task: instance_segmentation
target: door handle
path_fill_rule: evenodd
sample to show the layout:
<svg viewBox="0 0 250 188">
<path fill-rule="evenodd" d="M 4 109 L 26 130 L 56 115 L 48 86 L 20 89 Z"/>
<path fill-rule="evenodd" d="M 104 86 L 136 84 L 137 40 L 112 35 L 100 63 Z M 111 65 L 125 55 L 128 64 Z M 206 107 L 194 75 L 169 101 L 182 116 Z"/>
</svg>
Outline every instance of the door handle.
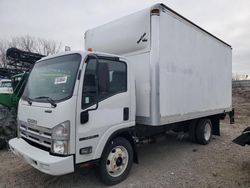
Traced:
<svg viewBox="0 0 250 188">
<path fill-rule="evenodd" d="M 123 109 L 123 120 L 125 121 L 129 120 L 129 109 L 130 108 L 126 107 L 124 108 Z"/>
</svg>

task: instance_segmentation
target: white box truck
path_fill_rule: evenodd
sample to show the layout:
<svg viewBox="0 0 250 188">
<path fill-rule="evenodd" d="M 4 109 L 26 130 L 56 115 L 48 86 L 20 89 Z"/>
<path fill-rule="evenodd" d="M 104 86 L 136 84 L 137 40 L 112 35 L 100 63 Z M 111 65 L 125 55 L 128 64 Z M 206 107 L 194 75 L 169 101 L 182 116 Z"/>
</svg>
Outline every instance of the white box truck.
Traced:
<svg viewBox="0 0 250 188">
<path fill-rule="evenodd" d="M 9 141 L 10 148 L 15 154 L 20 156 L 31 165 L 42 172 L 53 175 L 60 175 L 74 172 L 77 166 L 87 166 L 93 163 L 97 164 L 101 178 L 105 183 L 112 185 L 120 182 L 127 177 L 133 162 L 138 162 L 137 141 L 171 130 L 189 132 L 191 139 L 201 144 L 209 144 L 212 134 L 219 135 L 219 120 L 232 110 L 231 84 L 232 62 L 232 47 L 162 4 L 157 4 L 151 7 L 107 24 L 90 30 L 85 33 L 85 40 L 86 52 L 68 52 L 44 58 L 37 62 L 32 70 L 18 109 L 18 137 Z"/>
</svg>

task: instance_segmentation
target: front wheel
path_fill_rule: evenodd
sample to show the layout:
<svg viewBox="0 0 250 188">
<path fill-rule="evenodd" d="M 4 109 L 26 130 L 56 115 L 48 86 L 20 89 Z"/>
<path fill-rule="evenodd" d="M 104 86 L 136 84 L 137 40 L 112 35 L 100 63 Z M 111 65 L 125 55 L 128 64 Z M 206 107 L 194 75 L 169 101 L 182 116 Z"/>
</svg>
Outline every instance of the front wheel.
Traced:
<svg viewBox="0 0 250 188">
<path fill-rule="evenodd" d="M 133 160 L 133 149 L 129 141 L 124 138 L 120 137 L 119 137 L 109 142 L 104 150 L 100 163 L 99 168 L 99 173 L 102 180 L 102 181 L 108 185 L 114 185 L 126 179 L 132 166 Z"/>
</svg>

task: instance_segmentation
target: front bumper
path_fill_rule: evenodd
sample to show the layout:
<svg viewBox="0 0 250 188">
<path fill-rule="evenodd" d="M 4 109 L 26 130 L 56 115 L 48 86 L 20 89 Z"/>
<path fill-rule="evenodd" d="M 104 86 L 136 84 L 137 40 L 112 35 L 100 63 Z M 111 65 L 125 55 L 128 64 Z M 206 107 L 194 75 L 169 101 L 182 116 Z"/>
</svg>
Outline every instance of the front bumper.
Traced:
<svg viewBox="0 0 250 188">
<path fill-rule="evenodd" d="M 22 158 L 29 164 L 40 171 L 41 171 L 47 174 L 54 175 L 61 175 L 70 173 L 74 172 L 74 163 L 73 156 L 62 157 L 54 156 L 50 155 L 49 152 L 42 150 L 31 145 L 21 138 L 14 138 L 9 141 L 9 145 L 12 152 L 18 156 Z"/>
</svg>

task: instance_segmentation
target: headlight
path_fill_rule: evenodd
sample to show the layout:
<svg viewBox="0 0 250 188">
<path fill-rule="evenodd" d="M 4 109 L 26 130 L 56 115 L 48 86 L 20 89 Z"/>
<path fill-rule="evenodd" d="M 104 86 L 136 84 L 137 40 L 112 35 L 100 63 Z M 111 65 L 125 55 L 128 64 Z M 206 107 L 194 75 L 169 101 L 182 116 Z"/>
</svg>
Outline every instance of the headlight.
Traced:
<svg viewBox="0 0 250 188">
<path fill-rule="evenodd" d="M 51 150 L 53 153 L 60 154 L 68 154 L 69 150 L 68 148 L 69 144 L 68 145 L 70 134 L 70 122 L 68 121 L 66 121 L 56 126 L 52 129 L 52 145 Z"/>
<path fill-rule="evenodd" d="M 67 154 L 68 142 L 69 141 L 52 141 L 52 151 L 53 153 L 62 154 Z"/>
</svg>

